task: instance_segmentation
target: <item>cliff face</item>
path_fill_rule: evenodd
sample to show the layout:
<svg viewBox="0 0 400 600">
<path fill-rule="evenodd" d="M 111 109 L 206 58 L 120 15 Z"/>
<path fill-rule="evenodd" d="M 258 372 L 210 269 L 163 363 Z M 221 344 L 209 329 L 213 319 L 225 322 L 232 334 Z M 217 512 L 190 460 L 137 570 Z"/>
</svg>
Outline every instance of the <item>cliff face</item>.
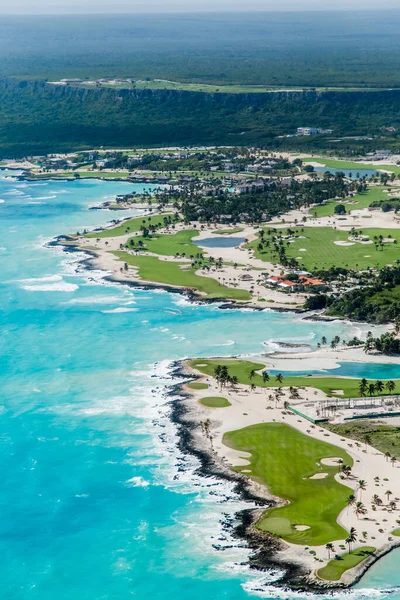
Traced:
<svg viewBox="0 0 400 600">
<path fill-rule="evenodd" d="M 70 86 L 56 86 L 45 82 L 2 80 L 0 84 L 0 155 L 7 156 L 73 149 L 77 147 L 173 144 L 269 144 L 277 136 L 293 133 L 298 126 L 309 125 L 333 129 L 335 136 L 364 135 L 378 133 L 381 127 L 400 127 L 400 91 L 352 92 L 286 92 L 237 94 L 209 93 L 169 90 L 116 90 L 104 88 L 89 89 Z"/>
</svg>

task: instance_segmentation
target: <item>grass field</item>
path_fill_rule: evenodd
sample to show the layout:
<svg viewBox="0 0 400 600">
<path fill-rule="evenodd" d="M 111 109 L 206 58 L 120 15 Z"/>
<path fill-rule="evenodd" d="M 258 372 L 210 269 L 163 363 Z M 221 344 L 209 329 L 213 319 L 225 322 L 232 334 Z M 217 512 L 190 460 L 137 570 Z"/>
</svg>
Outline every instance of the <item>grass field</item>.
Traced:
<svg viewBox="0 0 400 600">
<path fill-rule="evenodd" d="M 352 459 L 343 449 L 307 436 L 286 424 L 278 423 L 262 423 L 224 434 L 223 443 L 237 450 L 251 453 L 250 465 L 235 468 L 239 471 L 245 470 L 252 477 L 266 485 L 272 494 L 289 501 L 288 505 L 268 510 L 256 525 L 260 529 L 277 535 L 294 544 L 319 545 L 346 537 L 346 532 L 336 521 L 338 515 L 346 505 L 346 500 L 349 494 L 349 488 L 337 482 L 334 478 L 338 467 L 328 467 L 319 463 L 322 458 L 341 457 L 345 464 L 352 465 Z M 309 479 L 318 472 L 328 473 L 324 479 Z M 309 529 L 301 531 L 295 529 L 296 525 L 306 525 Z"/>
<path fill-rule="evenodd" d="M 302 158 L 301 160 L 305 163 L 314 162 L 331 169 L 342 169 L 346 171 L 350 170 L 354 171 L 354 174 L 361 170 L 381 170 L 393 172 L 397 175 L 400 174 L 400 167 L 395 165 L 379 163 L 375 164 L 367 164 L 359 162 L 332 159 L 320 157 L 314 157 L 310 158 Z"/>
<path fill-rule="evenodd" d="M 388 425 L 378 421 L 371 421 L 363 418 L 362 420 L 340 424 L 325 424 L 325 427 L 331 431 L 336 433 L 341 436 L 350 438 L 364 443 L 366 436 L 370 439 L 370 444 L 375 448 L 383 453 L 389 452 L 393 456 L 400 457 L 400 428 L 392 425 Z"/>
<path fill-rule="evenodd" d="M 356 566 L 375 552 L 376 548 L 369 546 L 364 546 L 366 547 L 353 550 L 349 553 L 340 554 L 340 559 L 333 559 L 324 567 L 318 570 L 317 574 L 319 578 L 330 581 L 338 581 L 344 572 Z"/>
<path fill-rule="evenodd" d="M 195 274 L 196 269 L 191 267 L 187 263 L 167 261 L 162 261 L 155 257 L 145 256 L 135 256 L 122 251 L 115 251 L 113 254 L 130 265 L 138 268 L 140 278 L 146 281 L 162 284 L 182 287 L 197 290 L 202 293 L 209 299 L 215 299 L 250 300 L 250 295 L 246 290 L 242 290 L 230 288 L 220 285 L 215 279 L 205 277 L 201 277 Z"/>
<path fill-rule="evenodd" d="M 352 204 L 347 204 L 348 200 L 329 200 L 326 204 L 312 208 L 309 212 L 310 216 L 319 218 L 334 215 L 335 206 L 345 203 L 346 211 L 348 214 L 353 210 L 358 210 L 369 207 L 373 202 L 388 198 L 388 194 L 383 191 L 385 190 L 389 191 L 393 188 L 389 186 L 386 187 L 382 186 L 376 186 L 368 188 L 367 192 L 357 193 L 350 200 Z"/>
<path fill-rule="evenodd" d="M 129 233 L 139 232 L 144 220 L 146 225 L 150 224 L 155 225 L 159 224 L 163 225 L 163 217 L 172 216 L 168 213 L 160 215 L 156 215 L 149 217 L 139 217 L 126 220 L 114 227 L 109 229 L 87 233 L 84 237 L 91 238 L 103 238 L 120 236 Z"/>
<path fill-rule="evenodd" d="M 338 397 L 332 390 L 343 390 L 343 394 L 339 397 L 359 397 L 359 379 L 339 377 L 309 376 L 284 376 L 282 383 L 277 382 L 274 375 L 270 375 L 270 380 L 264 383 L 262 378 L 258 373 L 250 380 L 250 374 L 252 370 L 257 371 L 263 369 L 265 365 L 244 360 L 230 359 L 195 359 L 190 362 L 191 367 L 209 376 L 214 376 L 214 370 L 217 365 L 227 366 L 230 376 L 237 376 L 239 383 L 249 385 L 253 383 L 257 386 L 272 388 L 277 387 L 309 387 L 319 389 L 329 396 Z M 400 394 L 400 380 L 395 380 L 396 386 L 394 393 Z"/>
<path fill-rule="evenodd" d="M 178 253 L 180 254 L 185 253 L 187 257 L 198 254 L 204 254 L 203 249 L 192 243 L 192 239 L 200 234 L 195 230 L 183 230 L 176 233 L 166 234 L 153 234 L 149 237 L 140 236 L 133 238 L 136 247 L 140 240 L 143 244 L 143 250 L 166 256 L 174 256 Z M 128 239 L 127 247 L 129 247 L 129 241 Z M 160 222 L 160 217 L 157 218 Z"/>
<path fill-rule="evenodd" d="M 203 390 L 208 389 L 208 384 L 203 383 L 199 382 L 191 382 L 186 385 L 191 389 L 198 390 Z"/>
<path fill-rule="evenodd" d="M 400 528 L 396 528 L 396 529 L 392 531 L 392 535 L 399 536 L 400 536 Z"/>
<path fill-rule="evenodd" d="M 220 397 L 205 397 L 200 400 L 200 403 L 207 407 L 216 408 L 222 408 L 226 407 L 231 406 L 231 404 L 226 398 Z"/>
<path fill-rule="evenodd" d="M 388 230 L 369 228 L 362 228 L 363 236 L 368 236 L 372 243 L 355 242 L 351 245 L 347 246 L 338 245 L 333 242 L 349 242 L 349 232 L 336 230 L 328 227 L 305 227 L 300 236 L 286 246 L 286 256 L 297 260 L 301 267 L 309 271 L 324 269 L 334 266 L 361 270 L 371 267 L 381 268 L 388 264 L 394 264 L 400 257 L 400 231 L 392 229 Z M 259 239 L 249 243 L 248 247 L 253 248 L 256 257 L 269 262 L 278 263 L 278 256 L 273 247 L 272 242 L 269 247 L 258 250 Z M 375 249 L 374 236 L 386 238 L 390 237 L 397 242 L 383 242 L 383 249 Z M 286 234 L 283 229 L 282 234 Z M 265 240 L 269 239 L 265 235 Z"/>
</svg>

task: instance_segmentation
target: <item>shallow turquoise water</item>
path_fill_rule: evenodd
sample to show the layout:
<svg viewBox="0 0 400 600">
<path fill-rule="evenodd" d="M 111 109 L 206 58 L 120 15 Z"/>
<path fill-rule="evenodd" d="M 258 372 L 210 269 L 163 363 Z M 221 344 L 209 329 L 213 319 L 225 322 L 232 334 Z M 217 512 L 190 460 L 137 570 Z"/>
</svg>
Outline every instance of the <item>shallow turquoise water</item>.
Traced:
<svg viewBox="0 0 400 600">
<path fill-rule="evenodd" d="M 359 327 L 341 323 L 313 323 L 285 313 L 218 310 L 217 306 L 199 306 L 188 303 L 182 296 L 107 284 L 99 273 L 86 271 L 77 261 L 80 256 L 45 246 L 53 236 L 105 223 L 108 219 L 130 215 L 88 210 L 88 206 L 136 187 L 127 183 L 90 181 L 26 183 L 4 178 L 0 181 L 0 343 L 0 470 L 2 478 L 0 497 L 0 577 L 2 597 L 11 600 L 66 600 L 185 599 L 242 600 L 257 592 L 271 598 L 282 594 L 266 586 L 272 575 L 251 573 L 239 564 L 247 558 L 246 548 L 236 548 L 219 523 L 225 515 L 231 516 L 246 505 L 237 499 L 229 484 L 202 478 L 194 473 L 197 461 L 178 452 L 175 428 L 168 419 L 169 401 L 163 394 L 164 387 L 172 382 L 168 368 L 171 360 L 191 356 L 260 352 L 276 340 L 291 341 L 320 339 L 322 335 L 359 335 Z M 214 549 L 213 543 L 227 548 L 221 552 Z M 357 598 L 373 591 L 352 593 Z M 392 579 L 380 578 L 386 588 Z"/>
<path fill-rule="evenodd" d="M 321 172 L 323 173 L 328 172 L 334 175 L 338 173 L 344 173 L 346 177 L 357 179 L 364 177 L 380 176 L 380 172 L 372 169 L 358 169 L 354 170 L 342 169 L 327 168 L 327 167 L 322 166 L 320 167 L 314 167 L 315 172 Z"/>
</svg>

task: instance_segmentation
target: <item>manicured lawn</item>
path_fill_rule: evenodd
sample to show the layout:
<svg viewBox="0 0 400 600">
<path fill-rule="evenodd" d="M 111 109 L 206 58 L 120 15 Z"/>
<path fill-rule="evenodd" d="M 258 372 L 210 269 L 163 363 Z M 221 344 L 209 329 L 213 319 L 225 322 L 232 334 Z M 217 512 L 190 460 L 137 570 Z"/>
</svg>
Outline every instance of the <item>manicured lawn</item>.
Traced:
<svg viewBox="0 0 400 600">
<path fill-rule="evenodd" d="M 204 251 L 198 246 L 192 243 L 192 239 L 200 234 L 195 230 L 183 230 L 176 233 L 166 234 L 153 234 L 149 237 L 138 236 L 133 238 L 136 248 L 140 240 L 143 244 L 143 251 L 147 250 L 154 253 L 167 256 L 175 256 L 178 252 L 181 256 L 183 252 L 188 257 L 191 255 L 204 254 Z M 130 240 L 129 240 L 126 247 L 131 247 L 129 244 Z"/>
<path fill-rule="evenodd" d="M 383 453 L 389 452 L 393 456 L 400 457 L 400 427 L 377 421 L 372 421 L 368 419 L 361 419 L 356 421 L 339 424 L 324 424 L 329 430 L 341 436 L 350 438 L 358 441 L 364 444 L 366 436 L 370 439 L 370 444 L 375 448 Z"/>
<path fill-rule="evenodd" d="M 338 581 L 344 572 L 356 566 L 375 552 L 376 548 L 369 546 L 365 546 L 365 547 L 353 550 L 349 554 L 348 552 L 341 555 L 339 560 L 335 559 L 331 560 L 326 566 L 318 570 L 317 574 L 319 578 L 330 581 Z"/>
<path fill-rule="evenodd" d="M 142 280 L 168 285 L 173 285 L 197 290 L 204 293 L 206 298 L 215 298 L 239 300 L 250 300 L 250 294 L 245 290 L 235 289 L 220 285 L 215 279 L 205 277 L 201 277 L 195 274 L 195 268 L 190 267 L 189 263 L 184 263 L 176 261 L 162 261 L 155 257 L 145 256 L 134 256 L 123 251 L 116 251 L 112 253 L 130 265 L 138 267 L 139 276 Z"/>
<path fill-rule="evenodd" d="M 231 404 L 226 398 L 220 397 L 205 397 L 207 398 L 201 398 L 200 403 L 207 407 L 218 408 L 222 408 L 226 407 L 231 406 Z"/>
<path fill-rule="evenodd" d="M 345 246 L 335 244 L 336 241 L 351 243 L 349 239 L 350 232 L 336 230 L 329 227 L 306 227 L 297 229 L 298 237 L 288 244 L 285 242 L 286 256 L 297 260 L 301 267 L 309 271 L 324 269 L 334 266 L 361 270 L 371 267 L 381 268 L 388 264 L 394 264 L 400 257 L 400 231 L 393 229 L 388 230 L 363 227 L 361 230 L 364 236 L 368 236 L 372 243 L 353 242 L 353 245 Z M 279 257 L 274 248 L 271 236 L 265 235 L 265 240 L 271 240 L 269 247 L 258 250 L 259 238 L 247 246 L 253 248 L 256 257 L 269 262 L 278 263 Z M 386 238 L 390 237 L 398 242 L 383 242 L 383 250 L 375 248 L 374 236 Z M 286 235 L 286 230 L 278 231 L 275 235 Z"/>
<path fill-rule="evenodd" d="M 201 390 L 208 389 L 208 384 L 203 383 L 199 382 L 191 382 L 187 384 L 188 387 L 195 390 Z"/>
<path fill-rule="evenodd" d="M 330 200 L 326 204 L 311 208 L 309 212 L 310 216 L 319 218 L 320 217 L 330 216 L 334 215 L 335 206 L 342 203 L 346 208 L 346 213 L 349 214 L 353 210 L 358 210 L 369 207 L 373 202 L 390 198 L 384 190 L 391 191 L 390 185 L 386 187 L 382 186 L 375 186 L 370 188 L 365 192 L 355 194 L 352 199 L 336 200 Z"/>
<path fill-rule="evenodd" d="M 399 536 L 400 536 L 400 528 L 396 528 L 396 529 L 392 531 L 392 535 Z"/>
<path fill-rule="evenodd" d="M 100 231 L 90 232 L 84 236 L 88 238 L 99 238 L 114 237 L 124 235 L 128 233 L 139 232 L 144 220 L 147 227 L 150 224 L 155 225 L 159 224 L 164 225 L 163 218 L 171 215 L 166 213 L 161 215 L 154 215 L 150 217 L 138 217 L 126 220 L 122 222 L 115 227 Z"/>
<path fill-rule="evenodd" d="M 290 376 L 284 375 L 282 383 L 276 380 L 275 375 L 270 374 L 270 380 L 264 383 L 261 375 L 257 374 L 250 380 L 250 372 L 264 369 L 264 365 L 244 360 L 228 359 L 196 359 L 191 361 L 190 365 L 194 368 L 208 376 L 214 376 L 214 370 L 217 365 L 227 366 L 229 375 L 238 377 L 239 383 L 249 385 L 253 383 L 257 386 L 272 388 L 279 387 L 309 387 L 319 389 L 329 396 L 343 398 L 359 397 L 359 386 L 360 380 L 355 378 L 315 376 Z M 400 380 L 395 380 L 396 386 L 394 393 L 400 394 Z M 343 394 L 339 396 L 333 393 L 333 390 L 343 390 Z"/>
<path fill-rule="evenodd" d="M 235 228 L 224 230 L 215 230 L 210 233 L 212 233 L 218 235 L 228 235 L 241 232 L 245 229 L 238 227 L 233 227 Z"/>
<path fill-rule="evenodd" d="M 361 170 L 382 170 L 387 171 L 394 172 L 396 175 L 400 173 L 400 167 L 394 165 L 378 163 L 376 164 L 368 164 L 357 162 L 348 161 L 314 157 L 312 158 L 301 158 L 304 163 L 314 162 L 322 165 L 332 169 L 342 169 L 345 171 L 351 170 L 354 171 L 354 175 Z"/>
<path fill-rule="evenodd" d="M 310 437 L 285 424 L 279 423 L 262 423 L 224 434 L 223 444 L 237 450 L 251 453 L 250 465 L 235 468 L 239 471 L 251 471 L 250 476 L 266 485 L 272 494 L 289 501 L 288 505 L 268 510 L 256 525 L 259 529 L 275 534 L 292 543 L 312 545 L 320 545 L 339 539 L 345 538 L 347 533 L 336 521 L 338 515 L 346 505 L 346 501 L 350 489 L 333 479 L 339 468 L 319 464 L 320 459 L 332 457 L 341 457 L 346 465 L 353 465 L 351 457 L 343 449 Z M 315 479 L 309 478 L 320 471 L 328 474 L 325 478 Z M 295 525 L 302 525 L 310 527 L 303 531 L 296 530 Z"/>
</svg>

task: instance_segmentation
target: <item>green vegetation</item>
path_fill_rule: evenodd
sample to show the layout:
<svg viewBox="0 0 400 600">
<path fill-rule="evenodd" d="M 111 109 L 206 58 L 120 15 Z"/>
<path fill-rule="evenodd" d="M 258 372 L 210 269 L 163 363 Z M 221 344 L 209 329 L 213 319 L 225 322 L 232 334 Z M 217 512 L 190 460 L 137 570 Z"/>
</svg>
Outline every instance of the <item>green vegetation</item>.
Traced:
<svg viewBox="0 0 400 600">
<path fill-rule="evenodd" d="M 324 425 L 328 430 L 338 434 L 338 435 L 356 440 L 362 443 L 367 443 L 383 453 L 391 456 L 400 457 L 400 427 L 390 425 L 377 421 L 372 421 L 365 419 L 358 420 L 341 424 L 326 424 Z"/>
<path fill-rule="evenodd" d="M 347 452 L 338 447 L 314 439 L 285 424 L 277 423 L 262 423 L 224 434 L 223 443 L 237 450 L 251 453 L 250 466 L 236 467 L 237 471 L 251 470 L 251 476 L 265 484 L 272 494 L 289 501 L 288 505 L 268 510 L 257 524 L 257 527 L 281 537 L 289 542 L 299 544 L 320 545 L 346 537 L 346 532 L 336 521 L 338 515 L 345 506 L 349 490 L 333 478 L 339 468 L 319 464 L 322 458 L 339 457 L 349 466 L 354 463 Z M 324 479 L 309 479 L 318 472 L 328 473 Z M 309 526 L 306 530 L 297 530 L 295 526 Z"/>
<path fill-rule="evenodd" d="M 142 236 L 131 238 L 128 241 L 126 246 L 130 247 L 131 241 L 133 242 L 135 247 L 140 247 L 142 251 L 147 251 L 166 256 L 176 256 L 177 254 L 189 256 L 198 254 L 203 252 L 202 249 L 192 243 L 192 239 L 200 234 L 195 230 L 183 230 L 175 233 L 165 234 L 152 234 L 146 237 Z"/>
<path fill-rule="evenodd" d="M 250 243 L 248 247 L 253 248 L 256 257 L 269 262 L 278 263 L 282 260 L 282 249 L 284 249 L 285 257 L 287 261 L 295 260 L 301 267 L 311 272 L 327 269 L 333 266 L 362 270 L 371 267 L 381 268 L 388 264 L 394 264 L 400 257 L 400 231 L 392 229 L 388 230 L 368 228 L 356 232 L 357 238 L 350 240 L 351 232 L 335 230 L 329 227 L 311 227 L 302 229 L 297 228 L 291 236 L 284 230 L 267 230 L 271 233 L 263 236 L 268 245 L 265 242 L 260 250 L 260 239 Z M 352 244 L 347 246 L 338 244 L 334 242 Z"/>
<path fill-rule="evenodd" d="M 358 162 L 353 162 L 349 161 L 332 159 L 326 158 L 312 157 L 314 158 L 306 158 L 302 159 L 304 163 L 311 162 L 320 163 L 321 165 L 331 169 L 343 169 L 344 171 L 353 170 L 355 175 L 359 170 L 382 170 L 392 172 L 396 174 L 396 175 L 400 174 L 400 167 L 395 165 L 378 163 L 379 164 L 366 164 Z"/>
<path fill-rule="evenodd" d="M 276 375 L 270 374 L 269 380 L 263 380 L 263 378 L 257 371 L 262 371 L 266 367 L 262 364 L 244 360 L 232 359 L 195 359 L 190 362 L 191 367 L 213 378 L 215 369 L 219 365 L 228 367 L 230 377 L 237 376 L 238 383 L 248 385 L 253 384 L 257 386 L 270 388 L 283 387 L 309 387 L 319 389 L 329 396 L 338 397 L 334 392 L 338 390 L 344 390 L 340 397 L 359 397 L 360 380 L 354 378 L 336 377 L 328 377 L 312 375 L 308 376 L 283 376 L 281 380 L 277 380 Z M 400 380 L 395 380 L 395 388 L 393 393 L 400 394 Z M 381 395 L 376 389 L 372 395 Z"/>
<path fill-rule="evenodd" d="M 400 536 L 400 528 L 396 528 L 396 529 L 392 531 L 392 534 L 396 536 Z"/>
<path fill-rule="evenodd" d="M 361 282 L 363 287 L 329 297 L 322 295 L 316 296 L 321 308 L 327 307 L 327 314 L 344 317 L 348 317 L 363 321 L 379 323 L 398 322 L 400 311 L 400 267 L 383 268 L 374 278 L 366 274 L 366 280 Z M 394 353 L 398 353 L 400 349 L 400 343 L 398 339 L 385 336 L 376 345 L 376 340 L 372 340 L 377 350 Z"/>
<path fill-rule="evenodd" d="M 365 547 L 353 550 L 349 553 L 341 554 L 340 558 L 331 560 L 326 566 L 317 571 L 317 575 L 322 579 L 330 581 L 338 581 L 344 572 L 356 566 L 375 552 L 376 547 L 366 546 Z"/>
<path fill-rule="evenodd" d="M 203 390 L 208 389 L 208 384 L 203 383 L 199 382 L 191 382 L 187 384 L 188 387 L 195 390 Z"/>
<path fill-rule="evenodd" d="M 381 200 L 388 200 L 387 192 L 390 192 L 392 188 L 380 186 L 369 187 L 366 192 L 356 193 L 351 199 L 341 200 L 329 200 L 326 204 L 310 209 L 310 216 L 318 218 L 334 215 L 335 207 L 339 204 L 344 204 L 347 213 L 349 213 L 353 210 L 358 210 L 369 207 L 374 202 L 378 202 Z"/>
<path fill-rule="evenodd" d="M 207 407 L 218 408 L 222 408 L 226 407 L 231 406 L 231 404 L 226 398 L 222 397 L 205 397 L 200 400 L 200 403 Z"/>
<path fill-rule="evenodd" d="M 218 235 L 228 235 L 242 232 L 244 229 L 240 227 L 232 227 L 234 228 L 223 230 L 215 230 L 210 233 L 212 233 Z"/>
<path fill-rule="evenodd" d="M 164 214 L 162 215 L 157 215 L 145 218 L 141 217 L 129 219 L 122 222 L 113 228 L 95 231 L 85 234 L 85 237 L 90 238 L 103 238 L 121 236 L 130 233 L 139 232 L 144 223 L 146 227 L 150 224 L 156 226 L 158 225 L 163 226 L 163 218 L 172 215 Z"/>
<path fill-rule="evenodd" d="M 145 256 L 134 256 L 123 251 L 116 251 L 112 253 L 129 265 L 133 266 L 138 268 L 139 277 L 145 281 L 197 290 L 209 299 L 215 299 L 250 300 L 250 295 L 246 290 L 232 289 L 219 284 L 215 279 L 199 276 L 195 274 L 195 268 L 191 267 L 189 263 L 176 262 L 170 261 L 162 261 L 155 257 Z"/>
</svg>

